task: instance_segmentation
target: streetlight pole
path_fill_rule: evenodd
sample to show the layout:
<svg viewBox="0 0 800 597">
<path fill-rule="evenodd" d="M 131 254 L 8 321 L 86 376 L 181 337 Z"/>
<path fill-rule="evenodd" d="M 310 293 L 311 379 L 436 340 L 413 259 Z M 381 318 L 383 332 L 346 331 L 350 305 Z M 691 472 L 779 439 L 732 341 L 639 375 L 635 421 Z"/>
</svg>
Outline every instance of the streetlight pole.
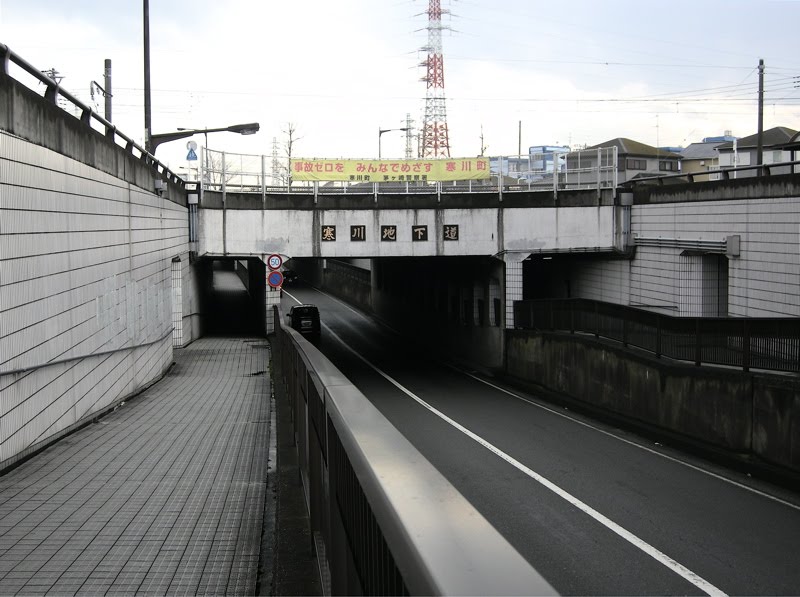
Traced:
<svg viewBox="0 0 800 597">
<path fill-rule="evenodd" d="M 150 74 L 150 46 L 149 23 L 149 0 L 143 0 L 143 29 L 144 33 L 143 37 L 144 53 L 144 104 L 145 150 L 153 155 L 154 149 L 151 145 L 151 134 L 152 130 L 151 117 L 151 97 Z"/>
<path fill-rule="evenodd" d="M 254 134 L 259 131 L 260 127 L 259 123 L 249 123 L 245 124 L 237 124 L 226 127 L 199 129 L 180 129 L 176 132 L 150 135 L 150 147 L 149 151 L 153 156 L 159 144 L 193 136 L 196 134 L 202 133 L 206 135 L 206 143 L 208 133 L 219 132 L 232 132 L 244 135 L 249 135 Z"/>
<path fill-rule="evenodd" d="M 381 129 L 379 126 L 378 143 L 378 158 L 380 161 L 381 157 L 381 137 L 384 133 L 394 131 L 407 131 L 410 129 L 407 127 L 399 128 L 385 129 Z"/>
</svg>

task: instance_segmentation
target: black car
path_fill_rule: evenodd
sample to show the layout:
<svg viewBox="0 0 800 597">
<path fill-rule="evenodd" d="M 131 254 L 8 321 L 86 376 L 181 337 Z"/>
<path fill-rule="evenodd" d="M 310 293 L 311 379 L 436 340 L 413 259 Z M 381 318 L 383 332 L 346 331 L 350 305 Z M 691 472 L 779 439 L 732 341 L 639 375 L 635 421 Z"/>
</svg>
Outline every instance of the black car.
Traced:
<svg viewBox="0 0 800 597">
<path fill-rule="evenodd" d="M 282 273 L 283 273 L 284 284 L 292 284 L 299 278 L 296 272 L 290 269 L 284 269 Z"/>
<path fill-rule="evenodd" d="M 320 317 L 318 308 L 314 305 L 310 304 L 300 304 L 292 307 L 288 314 L 291 327 L 306 337 L 313 343 L 318 343 L 320 336 Z"/>
</svg>

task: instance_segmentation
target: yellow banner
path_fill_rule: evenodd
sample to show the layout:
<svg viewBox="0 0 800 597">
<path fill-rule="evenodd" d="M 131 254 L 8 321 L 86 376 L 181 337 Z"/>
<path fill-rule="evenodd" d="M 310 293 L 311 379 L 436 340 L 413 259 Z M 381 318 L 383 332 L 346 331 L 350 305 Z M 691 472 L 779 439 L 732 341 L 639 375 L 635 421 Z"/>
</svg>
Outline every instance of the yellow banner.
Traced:
<svg viewBox="0 0 800 597">
<path fill-rule="evenodd" d="M 449 159 L 409 160 L 291 159 L 291 178 L 296 181 L 328 181 L 363 182 L 413 182 L 479 180 L 490 178 L 489 158 L 447 158 Z"/>
</svg>

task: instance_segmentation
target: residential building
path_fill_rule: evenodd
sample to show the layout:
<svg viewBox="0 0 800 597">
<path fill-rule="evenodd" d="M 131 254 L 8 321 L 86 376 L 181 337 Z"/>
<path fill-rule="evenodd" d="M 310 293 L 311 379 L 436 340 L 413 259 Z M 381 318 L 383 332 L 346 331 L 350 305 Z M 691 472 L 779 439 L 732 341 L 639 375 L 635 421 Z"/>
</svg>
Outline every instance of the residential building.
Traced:
<svg viewBox="0 0 800 597">
<path fill-rule="evenodd" d="M 792 161 L 795 152 L 791 148 L 797 145 L 797 131 L 789 128 L 780 126 L 763 131 L 762 136 L 763 164 L 772 164 Z M 719 167 L 723 169 L 733 168 L 741 166 L 757 165 L 758 133 L 734 141 L 723 143 L 716 148 L 719 153 Z M 757 169 L 736 172 L 736 178 L 753 177 L 758 175 Z M 791 169 L 787 166 L 784 173 L 779 169 L 773 170 L 771 174 L 789 173 Z"/>
<path fill-rule="evenodd" d="M 625 138 L 616 138 L 590 147 L 582 151 L 579 164 L 577 154 L 572 153 L 567 156 L 567 170 L 596 169 L 597 158 L 592 158 L 592 150 L 604 150 L 598 153 L 601 166 L 605 167 L 613 154 L 607 150 L 616 148 L 618 173 L 618 184 L 637 178 L 680 174 L 682 155 L 672 152 L 663 150 L 640 142 Z"/>
<path fill-rule="evenodd" d="M 694 174 L 693 181 L 697 182 L 710 180 L 710 175 L 697 175 L 713 170 L 719 169 L 719 155 L 717 148 L 727 141 L 717 141 L 705 142 L 692 143 L 681 151 L 682 158 L 681 165 L 681 169 L 684 174 Z"/>
</svg>

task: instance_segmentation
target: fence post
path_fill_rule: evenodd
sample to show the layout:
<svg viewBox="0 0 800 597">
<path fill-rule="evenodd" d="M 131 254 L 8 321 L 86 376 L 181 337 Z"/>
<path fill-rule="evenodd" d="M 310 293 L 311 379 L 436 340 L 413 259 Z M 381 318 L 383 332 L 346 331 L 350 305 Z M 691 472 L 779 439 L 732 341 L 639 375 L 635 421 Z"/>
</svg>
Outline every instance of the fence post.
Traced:
<svg viewBox="0 0 800 597">
<path fill-rule="evenodd" d="M 595 334 L 596 338 L 599 338 L 599 316 L 598 301 L 594 300 L 595 330 Z"/>
<path fill-rule="evenodd" d="M 623 345 L 626 349 L 628 346 L 628 319 L 624 314 L 623 317 L 623 321 L 622 319 L 623 327 Z"/>
<path fill-rule="evenodd" d="M 574 308 L 575 302 L 572 300 L 569 301 L 570 311 L 570 333 L 573 334 L 575 333 L 574 312 Z"/>
<path fill-rule="evenodd" d="M 655 354 L 656 358 L 660 358 L 661 354 L 661 316 L 657 314 L 656 317 L 656 339 Z"/>
<path fill-rule="evenodd" d="M 262 209 L 266 208 L 265 207 L 266 199 L 266 182 L 265 177 L 266 179 L 265 162 L 265 155 L 261 154 L 261 175 L 260 182 L 262 198 Z"/>
<path fill-rule="evenodd" d="M 701 362 L 701 340 L 700 319 L 698 316 L 695 320 L 696 324 L 695 329 L 696 339 L 695 362 L 695 366 L 700 366 Z"/>
<path fill-rule="evenodd" d="M 750 340 L 749 327 L 748 322 L 746 316 L 743 320 L 743 333 L 742 337 L 743 347 L 743 353 L 742 357 L 743 363 L 743 371 L 748 372 L 750 367 Z"/>
</svg>

